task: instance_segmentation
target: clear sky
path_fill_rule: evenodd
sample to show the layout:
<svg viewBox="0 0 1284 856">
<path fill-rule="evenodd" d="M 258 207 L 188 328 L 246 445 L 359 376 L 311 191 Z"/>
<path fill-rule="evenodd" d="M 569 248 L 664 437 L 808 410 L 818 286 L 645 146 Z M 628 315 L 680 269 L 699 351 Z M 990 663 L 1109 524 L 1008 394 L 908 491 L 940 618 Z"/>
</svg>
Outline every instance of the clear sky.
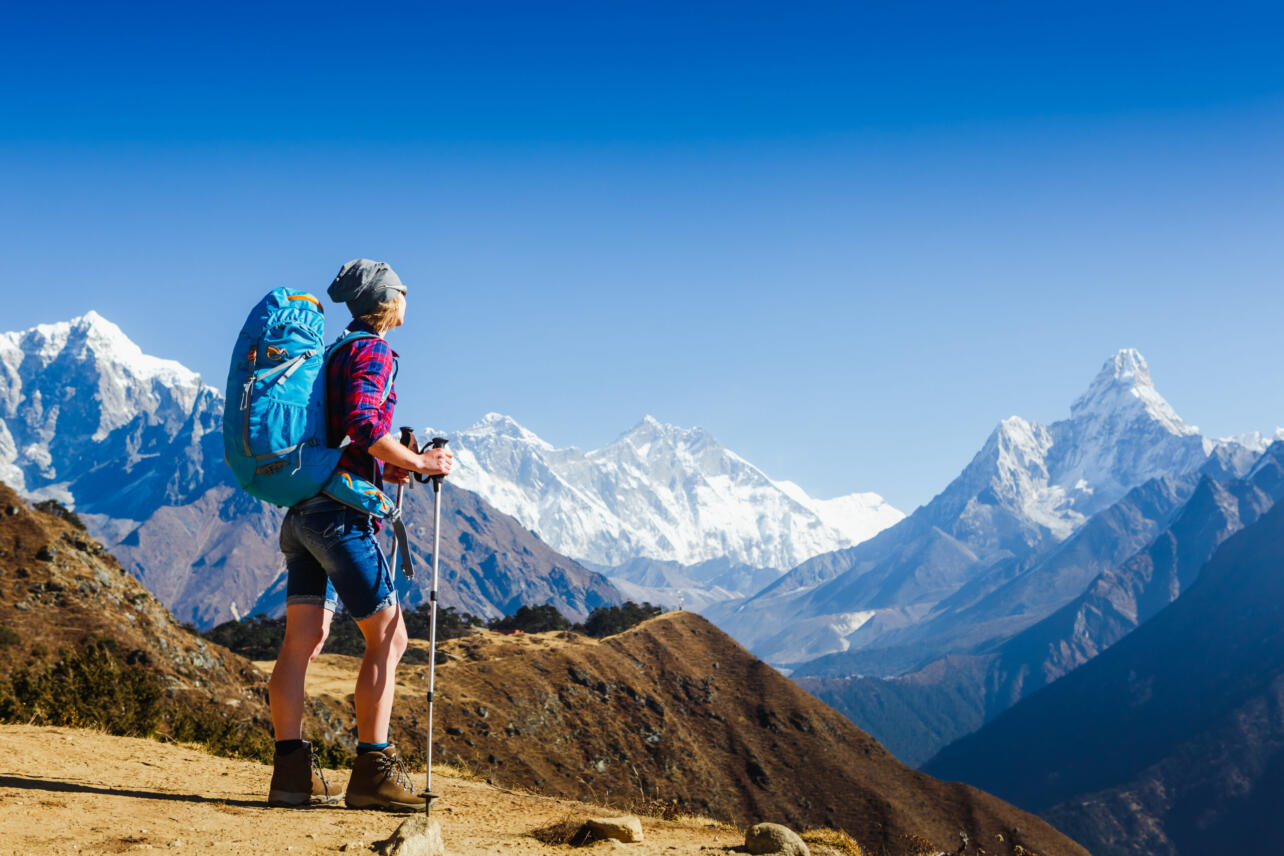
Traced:
<svg viewBox="0 0 1284 856">
<path fill-rule="evenodd" d="M 1284 15 L 1276 4 L 1046 3 L 258 3 L 9 4 L 0 27 L 0 330 L 19 329 L 97 309 L 152 354 L 181 360 L 221 387 L 229 348 L 249 306 L 278 284 L 322 292 L 343 261 L 360 255 L 389 261 L 410 286 L 408 326 L 389 337 L 402 356 L 399 420 L 461 429 L 492 410 L 508 413 L 556 445 L 601 446 L 649 413 L 666 422 L 702 426 L 776 478 L 790 478 L 818 497 L 874 489 L 908 512 L 956 476 L 1003 416 L 1056 420 L 1118 347 L 1140 348 L 1162 392 L 1186 419 L 1215 437 L 1284 425 Z"/>
</svg>

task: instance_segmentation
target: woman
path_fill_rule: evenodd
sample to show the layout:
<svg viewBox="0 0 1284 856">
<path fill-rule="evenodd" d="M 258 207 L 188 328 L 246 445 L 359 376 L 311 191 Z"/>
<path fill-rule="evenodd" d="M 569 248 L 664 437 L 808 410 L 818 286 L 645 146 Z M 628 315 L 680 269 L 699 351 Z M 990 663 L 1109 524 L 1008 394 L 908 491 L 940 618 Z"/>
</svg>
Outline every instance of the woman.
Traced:
<svg viewBox="0 0 1284 856">
<path fill-rule="evenodd" d="M 342 601 L 359 626 L 367 644 L 355 688 L 358 753 L 346 791 L 347 806 L 359 808 L 424 809 L 427 796 L 415 793 L 404 764 L 387 737 L 398 663 L 407 646 L 407 635 L 388 562 L 374 539 L 378 526 L 370 517 L 321 494 L 288 510 L 279 537 L 287 568 L 286 633 L 268 688 L 277 747 L 268 803 L 284 807 L 337 802 L 342 794 L 323 778 L 302 732 L 307 667 L 322 649 L 338 599 Z M 454 457 L 442 448 L 413 452 L 391 434 L 396 397 L 393 385 L 396 355 L 383 338 L 387 331 L 405 323 L 406 288 L 387 264 L 359 258 L 345 264 L 327 291 L 333 301 L 346 303 L 354 318 L 347 330 L 374 334 L 351 341 L 331 357 L 326 368 L 328 441 L 333 448 L 348 438 L 337 468 L 379 484 L 409 482 L 411 471 L 431 475 L 449 475 Z"/>
</svg>

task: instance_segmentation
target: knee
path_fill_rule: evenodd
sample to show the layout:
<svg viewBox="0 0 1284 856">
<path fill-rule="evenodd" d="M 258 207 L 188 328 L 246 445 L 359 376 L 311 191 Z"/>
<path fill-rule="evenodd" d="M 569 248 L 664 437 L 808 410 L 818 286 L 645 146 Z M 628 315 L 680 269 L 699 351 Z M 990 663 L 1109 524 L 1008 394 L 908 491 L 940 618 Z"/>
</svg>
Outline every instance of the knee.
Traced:
<svg viewBox="0 0 1284 856">
<path fill-rule="evenodd" d="M 404 623 L 398 622 L 386 639 L 384 650 L 386 660 L 390 663 L 394 664 L 400 661 L 408 647 L 408 635 Z"/>
<path fill-rule="evenodd" d="M 321 652 L 327 637 L 326 631 L 320 628 L 311 629 L 287 631 L 282 646 L 283 654 L 291 654 L 299 656 L 305 656 L 309 662 L 313 661 Z"/>
<path fill-rule="evenodd" d="M 380 649 L 385 660 L 394 665 L 400 661 L 408 647 L 408 635 L 403 622 L 398 622 L 381 641 Z"/>
</svg>

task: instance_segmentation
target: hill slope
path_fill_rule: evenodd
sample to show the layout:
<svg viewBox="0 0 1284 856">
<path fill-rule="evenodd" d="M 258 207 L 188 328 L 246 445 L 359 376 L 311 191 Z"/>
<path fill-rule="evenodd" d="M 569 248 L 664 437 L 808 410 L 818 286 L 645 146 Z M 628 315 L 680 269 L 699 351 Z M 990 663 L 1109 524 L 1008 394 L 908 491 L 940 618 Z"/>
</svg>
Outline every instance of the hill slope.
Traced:
<svg viewBox="0 0 1284 856">
<path fill-rule="evenodd" d="M 438 675 L 438 750 L 443 760 L 463 764 L 499 783 L 611 804 L 668 806 L 743 823 L 767 819 L 800 827 L 827 826 L 845 829 L 871 851 L 895 854 L 958 849 L 960 831 L 992 852 L 1010 852 L 996 842 L 1018 843 L 1041 854 L 1084 852 L 1038 819 L 972 788 L 938 781 L 903 766 L 871 738 L 753 656 L 704 619 L 692 613 L 669 613 L 602 641 L 557 632 L 524 637 L 482 633 L 445 643 Z M 418 746 L 423 740 L 426 667 L 403 668 L 393 731 L 404 746 Z M 313 688 L 331 705 L 347 704 L 358 661 L 331 655 L 322 658 Z"/>
<path fill-rule="evenodd" d="M 247 660 L 205 640 L 178 624 L 163 605 L 82 530 L 69 520 L 27 507 L 8 486 L 0 484 L 0 719 L 89 726 L 143 736 L 158 734 L 208 743 L 222 751 L 256 757 L 271 756 L 266 680 Z M 308 732 L 324 740 L 341 742 L 346 739 L 323 705 L 317 704 L 308 718 Z"/>
</svg>

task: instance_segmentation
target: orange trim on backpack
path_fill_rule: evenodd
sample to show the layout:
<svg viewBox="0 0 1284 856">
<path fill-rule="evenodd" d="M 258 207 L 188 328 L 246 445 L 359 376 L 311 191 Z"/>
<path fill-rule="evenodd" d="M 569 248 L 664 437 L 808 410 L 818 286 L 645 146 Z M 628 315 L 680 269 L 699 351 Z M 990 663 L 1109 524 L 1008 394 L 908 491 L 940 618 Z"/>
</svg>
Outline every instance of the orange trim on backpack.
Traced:
<svg viewBox="0 0 1284 856">
<path fill-rule="evenodd" d="M 288 300 L 305 300 L 315 304 L 320 311 L 324 312 L 324 308 L 318 299 L 311 295 L 307 294 L 303 294 L 288 296 Z"/>
<path fill-rule="evenodd" d="M 281 360 L 288 356 L 286 349 L 268 345 L 267 350 L 267 358 L 275 360 Z"/>
</svg>

